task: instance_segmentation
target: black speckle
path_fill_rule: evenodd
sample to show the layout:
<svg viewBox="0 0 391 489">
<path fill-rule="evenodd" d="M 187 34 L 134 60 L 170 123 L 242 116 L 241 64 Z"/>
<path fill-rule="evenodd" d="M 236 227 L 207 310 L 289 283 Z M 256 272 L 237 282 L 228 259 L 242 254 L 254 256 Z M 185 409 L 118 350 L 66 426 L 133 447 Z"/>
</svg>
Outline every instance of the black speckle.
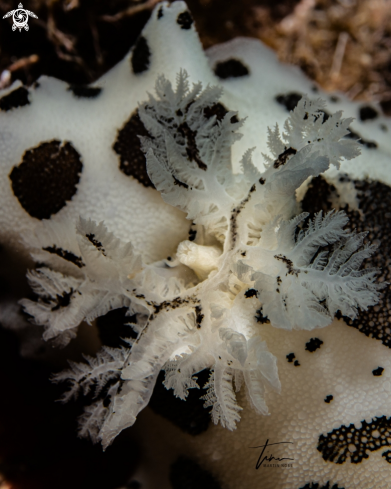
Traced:
<svg viewBox="0 0 391 489">
<path fill-rule="evenodd" d="M 295 92 L 290 92 L 284 95 L 279 95 L 274 98 L 277 102 L 285 107 L 287 111 L 291 112 L 295 108 L 302 97 L 302 94 Z"/>
<path fill-rule="evenodd" d="M 198 328 L 202 327 L 201 326 L 201 324 L 204 318 L 204 314 L 202 314 L 202 309 L 199 305 L 195 307 L 196 317 L 196 323 Z"/>
<path fill-rule="evenodd" d="M 384 368 L 380 367 L 378 367 L 378 368 L 372 371 L 373 376 L 381 376 L 384 370 Z"/>
<path fill-rule="evenodd" d="M 246 294 L 244 294 L 246 298 L 258 297 L 257 296 L 257 290 L 252 288 L 250 289 L 249 289 L 244 293 Z"/>
<path fill-rule="evenodd" d="M 256 321 L 262 324 L 269 324 L 270 322 L 270 321 L 267 316 L 264 316 L 262 312 L 262 307 L 256 311 L 256 313 L 255 317 Z"/>
<path fill-rule="evenodd" d="M 292 363 L 295 358 L 295 354 L 293 353 L 289 353 L 291 354 L 286 355 L 286 357 L 289 363 Z"/>
<path fill-rule="evenodd" d="M 65 206 L 67 201 L 71 200 L 76 191 L 82 169 L 81 157 L 70 142 L 61 142 L 57 140 L 41 143 L 38 147 L 28 150 L 24 153 L 22 161 L 18 166 L 14 167 L 9 176 L 12 183 L 13 192 L 24 209 L 33 217 L 40 219 L 49 219 L 51 215 L 55 214 Z"/>
<path fill-rule="evenodd" d="M 361 121 L 372 120 L 377 118 L 379 114 L 378 113 L 375 109 L 370 106 L 364 106 L 359 109 L 359 116 L 361 120 Z"/>
<path fill-rule="evenodd" d="M 299 489 L 345 489 L 341 487 L 340 487 L 336 484 L 331 485 L 330 481 L 326 481 L 328 482 L 324 485 L 320 485 L 319 483 L 313 482 L 308 483 L 304 486 L 303 486 Z"/>
<path fill-rule="evenodd" d="M 320 348 L 323 343 L 323 341 L 318 338 L 311 338 L 309 342 L 306 343 L 305 351 L 306 350 L 310 352 L 313 352 L 319 348 Z"/>
<path fill-rule="evenodd" d="M 368 423 L 366 420 L 361 421 L 361 427 L 357 429 L 353 423 L 348 426 L 343 425 L 324 435 L 320 435 L 317 450 L 321 453 L 324 460 L 339 464 L 343 464 L 346 460 L 350 458 L 351 463 L 357 464 L 362 462 L 363 459 L 369 458 L 369 451 L 374 451 L 384 446 L 390 446 L 391 434 L 391 418 L 386 418 L 386 416 L 374 418 Z M 352 444 L 356 449 L 352 451 L 349 449 Z"/>
<path fill-rule="evenodd" d="M 104 255 L 106 256 L 105 251 L 101 242 L 96 239 L 94 234 L 92 233 L 90 233 L 86 235 L 86 238 L 92 243 L 94 247 L 98 250 Z"/>
<path fill-rule="evenodd" d="M 82 262 L 82 258 L 75 255 L 73 253 L 58 247 L 55 245 L 43 248 L 43 250 L 48 252 L 52 254 L 55 254 L 81 268 L 86 265 Z"/>
<path fill-rule="evenodd" d="M 324 400 L 325 403 L 330 403 L 333 399 L 333 395 L 327 395 L 325 399 Z"/>
<path fill-rule="evenodd" d="M 298 360 L 295 360 L 294 362 L 294 366 L 300 366 L 300 364 Z"/>
<path fill-rule="evenodd" d="M 80 98 L 90 98 L 92 99 L 98 97 L 102 91 L 102 88 L 98 87 L 92 87 L 84 85 L 71 85 L 68 87 L 68 91 L 71 91 L 75 97 Z"/>
<path fill-rule="evenodd" d="M 388 450 L 384 452 L 383 451 L 382 455 L 386 460 L 389 463 L 391 463 L 391 451 L 389 450 Z"/>
<path fill-rule="evenodd" d="M 241 256 L 245 257 L 246 255 L 246 251 L 245 251 L 241 253 Z"/>
<path fill-rule="evenodd" d="M 25 87 L 20 87 L 5 95 L 0 99 L 0 110 L 7 111 L 20 107 L 30 104 L 28 96 L 29 92 Z"/>
<path fill-rule="evenodd" d="M 163 7 L 161 6 L 158 11 L 157 18 L 158 20 L 162 18 L 163 16 Z"/>
<path fill-rule="evenodd" d="M 259 183 L 262 185 L 264 185 L 266 181 L 262 176 L 259 180 Z"/>
<path fill-rule="evenodd" d="M 141 148 L 140 140 L 138 136 L 146 136 L 151 137 L 142 122 L 138 114 L 136 110 L 122 128 L 118 131 L 117 138 L 113 146 L 114 151 L 120 156 L 120 161 L 119 168 L 125 175 L 134 177 L 137 180 L 145 187 L 150 187 L 155 188 L 147 173 L 145 156 Z"/>
<path fill-rule="evenodd" d="M 133 49 L 131 60 L 132 69 L 134 74 L 138 74 L 146 71 L 149 67 L 150 61 L 150 57 L 151 53 L 146 39 L 142 36 L 140 36 L 137 41 Z"/>
<path fill-rule="evenodd" d="M 171 255 L 170 257 L 169 255 L 167 258 L 168 261 L 171 261 L 172 259 Z"/>
<path fill-rule="evenodd" d="M 181 455 L 174 464 L 171 465 L 169 478 L 173 489 L 221 489 L 220 485 L 212 475 L 211 473 L 202 468 L 195 462 Z"/>
<path fill-rule="evenodd" d="M 239 59 L 232 58 L 225 61 L 216 63 L 215 68 L 214 66 L 214 71 L 217 76 L 222 79 L 233 78 L 245 76 L 249 75 L 249 70 Z"/>
<path fill-rule="evenodd" d="M 200 393 L 199 389 L 189 389 L 186 402 L 174 396 L 172 390 L 167 390 L 163 383 L 165 374 L 162 370 L 157 379 L 155 387 L 150 401 L 149 406 L 153 411 L 167 419 L 180 428 L 184 432 L 194 436 L 206 431 L 210 422 L 210 415 L 209 410 L 204 408 L 204 401 L 200 399 Z M 196 374 L 197 382 L 201 387 L 209 380 L 210 371 L 207 369 Z"/>
<path fill-rule="evenodd" d="M 188 30 L 190 29 L 194 21 L 189 11 L 187 10 L 178 15 L 177 20 L 177 24 L 181 25 L 181 29 Z"/>
</svg>

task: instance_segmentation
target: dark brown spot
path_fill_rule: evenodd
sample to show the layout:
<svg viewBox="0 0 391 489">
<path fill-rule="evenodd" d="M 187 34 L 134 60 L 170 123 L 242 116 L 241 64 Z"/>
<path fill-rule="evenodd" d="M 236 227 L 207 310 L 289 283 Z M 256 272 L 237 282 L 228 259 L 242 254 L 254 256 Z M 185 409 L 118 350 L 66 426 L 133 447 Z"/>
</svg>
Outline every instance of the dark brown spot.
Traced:
<svg viewBox="0 0 391 489">
<path fill-rule="evenodd" d="M 120 156 L 120 161 L 119 168 L 125 175 L 134 177 L 137 180 L 145 187 L 150 187 L 155 188 L 147 173 L 145 156 L 141 148 L 140 140 L 138 136 L 146 136 L 152 138 L 146 129 L 140 118 L 137 109 L 119 132 L 118 133 L 116 141 L 113 146 L 114 151 Z"/>
<path fill-rule="evenodd" d="M 286 109 L 289 112 L 295 109 L 295 108 L 302 97 L 302 94 L 295 92 L 291 92 L 286 94 L 276 96 L 275 99 L 279 104 L 283 105 Z"/>
<path fill-rule="evenodd" d="M 232 58 L 225 61 L 219 62 L 215 64 L 214 70 L 215 74 L 221 79 L 234 78 L 246 76 L 249 74 L 249 70 L 239 59 Z"/>
<path fill-rule="evenodd" d="M 189 11 L 187 10 L 178 15 L 177 20 L 178 25 L 180 25 L 182 30 L 189 30 L 194 21 Z"/>
<path fill-rule="evenodd" d="M 28 96 L 29 92 L 25 87 L 20 87 L 5 95 L 0 99 L 0 110 L 7 111 L 20 107 L 30 104 Z"/>
<path fill-rule="evenodd" d="M 131 63 L 134 74 L 138 74 L 146 71 L 149 67 L 150 61 L 150 57 L 151 53 L 146 39 L 142 36 L 140 36 L 137 41 L 133 49 L 131 57 Z"/>
<path fill-rule="evenodd" d="M 94 87 L 83 85 L 71 85 L 68 87 L 68 91 L 71 91 L 75 97 L 80 98 L 88 98 L 92 99 L 98 97 L 102 91 L 102 88 L 98 87 Z"/>
<path fill-rule="evenodd" d="M 81 157 L 70 142 L 61 142 L 57 140 L 42 143 L 37 147 L 26 151 L 20 164 L 13 168 L 9 176 L 14 194 L 22 206 L 30 216 L 40 219 L 49 219 L 51 215 L 55 214 L 65 206 L 67 201 L 71 200 L 76 191 L 82 169 Z"/>
<path fill-rule="evenodd" d="M 373 107 L 369 106 L 362 106 L 359 110 L 359 116 L 361 120 L 361 121 L 372 120 L 377 118 L 379 114 L 378 113 Z"/>
<path fill-rule="evenodd" d="M 295 358 L 295 354 L 293 353 L 289 353 L 291 354 L 287 354 L 286 357 L 289 363 L 292 363 Z"/>
</svg>

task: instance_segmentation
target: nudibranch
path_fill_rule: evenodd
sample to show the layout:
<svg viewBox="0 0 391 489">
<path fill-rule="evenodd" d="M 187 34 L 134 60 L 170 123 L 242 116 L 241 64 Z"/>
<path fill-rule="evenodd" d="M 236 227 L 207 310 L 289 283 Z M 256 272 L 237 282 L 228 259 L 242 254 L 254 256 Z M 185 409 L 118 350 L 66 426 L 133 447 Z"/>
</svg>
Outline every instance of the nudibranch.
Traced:
<svg viewBox="0 0 391 489">
<path fill-rule="evenodd" d="M 120 431 L 132 425 L 148 403 L 161 369 L 165 371 L 164 386 L 185 401 L 190 389 L 197 389 L 216 426 L 189 441 L 190 435 L 177 434 L 195 455 L 228 488 L 283 487 L 389 487 L 391 432 L 391 348 L 389 274 L 391 151 L 388 134 L 391 124 L 374 106 L 368 111 L 340 96 L 322 94 L 298 69 L 280 65 L 272 52 L 253 39 L 237 39 L 203 53 L 191 15 L 183 1 L 159 4 L 131 52 L 117 66 L 90 86 L 78 87 L 44 76 L 30 89 L 16 83 L 0 94 L 0 242 L 32 257 L 38 266 L 27 274 L 37 300 L 22 299 L 24 310 L 44 329 L 43 338 L 63 346 L 73 339 L 82 320 L 90 322 L 114 309 L 125 308 L 129 319 L 129 338 L 118 348 L 106 346 L 96 355 L 55 376 L 56 381 L 69 380 L 70 388 L 63 400 L 93 391 L 95 399 L 80 419 L 80 434 L 108 446 Z M 291 444 L 282 457 L 292 458 L 292 467 L 255 470 L 255 447 L 267 442 Z M 209 368 L 209 381 L 199 385 L 197 374 Z"/>
</svg>

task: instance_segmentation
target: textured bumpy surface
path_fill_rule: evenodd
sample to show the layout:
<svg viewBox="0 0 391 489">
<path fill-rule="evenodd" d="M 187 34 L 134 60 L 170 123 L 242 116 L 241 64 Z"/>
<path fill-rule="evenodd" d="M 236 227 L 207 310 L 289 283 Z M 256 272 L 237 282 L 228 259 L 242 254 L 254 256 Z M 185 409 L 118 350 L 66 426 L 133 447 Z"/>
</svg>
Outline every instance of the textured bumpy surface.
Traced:
<svg viewBox="0 0 391 489">
<path fill-rule="evenodd" d="M 210 409 L 213 422 L 223 425 L 209 428 L 195 413 L 196 427 L 183 416 L 183 432 L 167 435 L 167 442 L 201 464 L 200 475 L 217 487 L 280 488 L 324 487 L 387 488 L 390 467 L 391 365 L 388 287 L 381 283 L 389 279 L 389 206 L 390 165 L 389 121 L 378 114 L 378 109 L 358 106 L 340 97 L 322 95 L 297 69 L 281 66 L 270 51 L 255 40 L 238 39 L 203 53 L 191 15 L 183 2 L 159 5 L 129 56 L 91 87 L 69 87 L 60 81 L 42 77 L 35 88 L 26 89 L 16 84 L 0 96 L 0 241 L 31 254 L 40 267 L 28 273 L 37 301 L 23 300 L 26 311 L 44 328 L 44 339 L 64 344 L 72 340 L 82 319 L 90 321 L 116 308 L 126 312 L 134 339 L 104 347 L 98 355 L 56 376 L 58 381 L 70 380 L 71 388 L 63 398 L 93 391 L 96 399 L 81 418 L 80 434 L 108 446 L 120 431 L 134 423 L 137 415 L 148 403 L 161 368 L 165 370 L 164 386 L 183 400 L 198 392 Z M 256 462 L 267 439 L 265 455 L 275 460 L 255 470 Z M 291 466 L 272 466 L 277 458 L 287 457 Z M 198 372 L 211 368 L 208 382 Z"/>
</svg>

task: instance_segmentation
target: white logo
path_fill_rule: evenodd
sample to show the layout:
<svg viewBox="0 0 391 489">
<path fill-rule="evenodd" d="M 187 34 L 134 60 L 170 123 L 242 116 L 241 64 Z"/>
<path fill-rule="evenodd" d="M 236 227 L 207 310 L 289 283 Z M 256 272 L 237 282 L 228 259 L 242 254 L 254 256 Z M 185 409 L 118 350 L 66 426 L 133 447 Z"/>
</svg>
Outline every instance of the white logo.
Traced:
<svg viewBox="0 0 391 489">
<path fill-rule="evenodd" d="M 12 30 L 14 31 L 17 29 L 21 30 L 23 28 L 27 31 L 29 30 L 28 21 L 28 17 L 30 16 L 34 18 L 38 18 L 34 13 L 28 10 L 23 9 L 22 3 L 19 3 L 18 8 L 9 12 L 3 16 L 3 19 L 13 16 L 13 21 Z"/>
</svg>

